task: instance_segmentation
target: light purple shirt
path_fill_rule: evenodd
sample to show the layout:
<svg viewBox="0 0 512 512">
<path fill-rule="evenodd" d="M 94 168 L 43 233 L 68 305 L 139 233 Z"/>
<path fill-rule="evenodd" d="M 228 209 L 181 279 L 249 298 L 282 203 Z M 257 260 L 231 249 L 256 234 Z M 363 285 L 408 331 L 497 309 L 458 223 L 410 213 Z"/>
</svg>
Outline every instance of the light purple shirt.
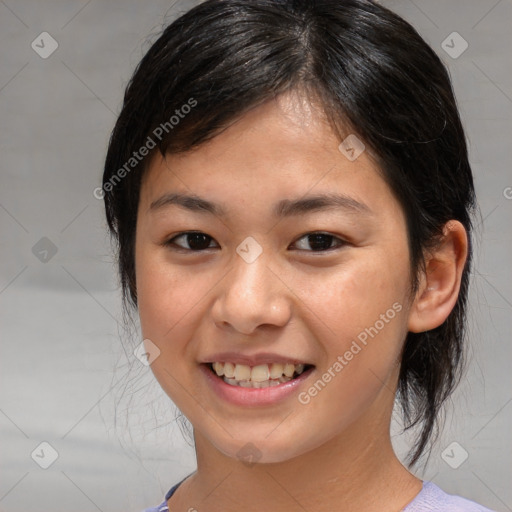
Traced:
<svg viewBox="0 0 512 512">
<path fill-rule="evenodd" d="M 432 482 L 424 481 L 421 492 L 400 512 L 495 512 L 487 508 L 474 502 L 458 496 L 447 494 Z M 144 512 L 171 512 L 167 506 L 166 502 L 171 496 L 184 479 L 171 488 L 165 496 L 165 501 L 158 507 L 146 509 Z"/>
</svg>

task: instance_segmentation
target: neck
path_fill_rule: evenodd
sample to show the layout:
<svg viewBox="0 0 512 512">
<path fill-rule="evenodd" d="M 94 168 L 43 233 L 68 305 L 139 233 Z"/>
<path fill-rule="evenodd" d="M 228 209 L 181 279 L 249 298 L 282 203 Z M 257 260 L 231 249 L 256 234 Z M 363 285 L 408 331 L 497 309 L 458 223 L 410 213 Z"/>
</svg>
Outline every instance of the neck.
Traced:
<svg viewBox="0 0 512 512">
<path fill-rule="evenodd" d="M 382 417 L 370 419 L 363 418 L 341 434 L 313 450 L 280 463 L 249 464 L 226 456 L 220 452 L 199 432 L 194 432 L 198 466 L 197 472 L 184 482 L 170 501 L 170 510 L 189 510 L 192 504 L 197 510 L 216 512 L 242 509 L 246 511 L 266 510 L 295 511 L 302 509 L 312 512 L 326 512 L 334 510 L 365 512 L 392 512 L 401 510 L 421 491 L 422 482 L 411 474 L 399 461 L 392 448 L 389 432 L 390 413 L 386 422 Z M 367 435 L 361 435 L 362 424 Z"/>
</svg>

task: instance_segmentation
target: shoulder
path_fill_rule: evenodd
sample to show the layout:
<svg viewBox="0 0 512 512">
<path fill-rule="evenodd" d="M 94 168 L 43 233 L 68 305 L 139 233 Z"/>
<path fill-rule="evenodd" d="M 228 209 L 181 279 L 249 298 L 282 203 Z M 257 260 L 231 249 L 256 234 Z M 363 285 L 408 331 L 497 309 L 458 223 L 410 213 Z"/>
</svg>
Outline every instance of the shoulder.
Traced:
<svg viewBox="0 0 512 512">
<path fill-rule="evenodd" d="M 148 508 L 141 512 L 168 512 L 168 510 L 169 510 L 165 501 L 160 505 L 161 506 L 150 508 Z"/>
<path fill-rule="evenodd" d="M 427 512 L 431 511 L 442 512 L 494 512 L 489 509 L 479 504 L 459 496 L 448 494 L 431 482 L 424 482 L 422 490 L 410 504 L 403 509 L 403 512 Z"/>
<path fill-rule="evenodd" d="M 184 480 L 185 480 L 191 475 L 188 475 L 188 476 L 184 478 L 179 482 L 172 486 L 170 490 L 166 493 L 165 498 L 162 504 L 156 507 L 146 509 L 141 512 L 168 512 L 169 510 L 168 506 L 167 505 L 167 500 L 173 495 L 176 490 Z"/>
</svg>

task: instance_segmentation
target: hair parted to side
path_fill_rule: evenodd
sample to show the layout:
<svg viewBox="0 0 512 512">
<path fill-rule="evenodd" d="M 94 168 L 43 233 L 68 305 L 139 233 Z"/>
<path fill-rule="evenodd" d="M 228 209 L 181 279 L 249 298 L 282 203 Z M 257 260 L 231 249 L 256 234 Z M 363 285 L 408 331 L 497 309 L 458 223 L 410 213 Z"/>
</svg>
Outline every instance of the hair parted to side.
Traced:
<svg viewBox="0 0 512 512">
<path fill-rule="evenodd" d="M 406 21 L 372 0 L 207 0 L 194 7 L 167 27 L 140 62 L 127 87 L 122 108 L 110 140 L 103 176 L 103 186 L 107 221 L 117 248 L 120 277 L 125 305 L 137 308 L 134 257 L 135 233 L 141 180 L 152 152 L 173 153 L 188 151 L 211 139 L 245 112 L 287 91 L 300 90 L 319 105 L 338 134 L 347 129 L 356 134 L 374 154 L 383 175 L 404 210 L 407 221 L 413 292 L 423 267 L 425 251 L 435 245 L 447 220 L 460 220 L 471 237 L 471 217 L 475 204 L 473 181 L 464 133 L 448 73 L 438 56 Z M 421 427 L 408 461 L 415 464 L 436 435 L 441 407 L 460 379 L 464 352 L 466 307 L 471 257 L 470 245 L 457 303 L 443 325 L 424 333 L 408 333 L 404 346 L 397 395 L 402 407 L 406 428 Z M 154 146 L 149 156 L 127 168 L 134 151 L 150 143 Z M 122 179 L 112 180 L 125 168 Z"/>
</svg>

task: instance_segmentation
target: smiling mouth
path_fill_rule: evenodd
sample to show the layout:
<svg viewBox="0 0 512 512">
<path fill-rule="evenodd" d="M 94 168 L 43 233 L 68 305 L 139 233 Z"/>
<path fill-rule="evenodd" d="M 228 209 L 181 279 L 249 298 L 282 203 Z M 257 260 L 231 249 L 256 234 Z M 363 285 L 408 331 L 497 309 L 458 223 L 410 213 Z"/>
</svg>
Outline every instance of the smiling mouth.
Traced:
<svg viewBox="0 0 512 512">
<path fill-rule="evenodd" d="M 263 388 L 277 386 L 283 383 L 296 379 L 303 373 L 313 367 L 313 365 L 307 364 L 276 363 L 251 366 L 226 362 L 215 362 L 211 363 L 207 363 L 207 367 L 218 377 L 228 384 L 234 386 L 249 388 Z"/>
</svg>

